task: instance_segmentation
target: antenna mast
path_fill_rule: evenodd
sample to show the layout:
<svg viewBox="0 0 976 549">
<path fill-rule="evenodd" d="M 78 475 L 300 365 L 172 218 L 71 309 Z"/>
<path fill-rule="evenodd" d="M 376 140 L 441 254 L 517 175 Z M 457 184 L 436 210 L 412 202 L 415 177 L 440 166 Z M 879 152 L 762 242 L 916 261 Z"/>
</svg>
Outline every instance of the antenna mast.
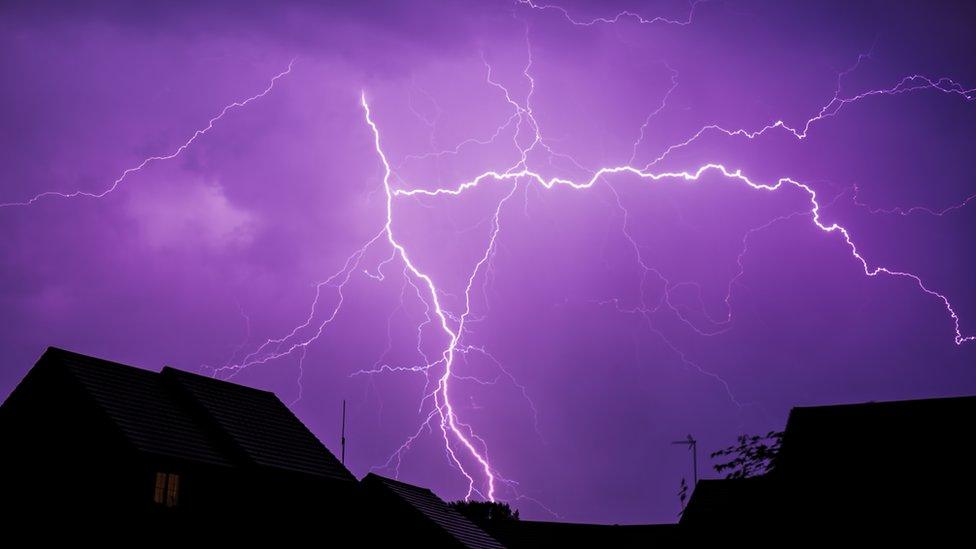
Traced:
<svg viewBox="0 0 976 549">
<path fill-rule="evenodd" d="M 343 398 L 342 405 L 342 415 L 341 438 L 341 463 L 344 464 L 346 442 L 345 433 L 346 409 L 346 402 Z"/>
<path fill-rule="evenodd" d="M 697 486 L 698 477 L 697 454 L 697 441 L 689 434 L 686 439 L 672 442 L 673 445 L 687 445 L 692 453 L 693 469 L 693 478 L 694 486 Z"/>
</svg>

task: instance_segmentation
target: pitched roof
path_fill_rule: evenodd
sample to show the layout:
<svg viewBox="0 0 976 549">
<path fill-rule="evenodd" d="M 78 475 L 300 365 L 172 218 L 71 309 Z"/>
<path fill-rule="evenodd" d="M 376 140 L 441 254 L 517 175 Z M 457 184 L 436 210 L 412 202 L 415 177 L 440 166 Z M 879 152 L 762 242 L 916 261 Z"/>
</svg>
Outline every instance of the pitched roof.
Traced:
<svg viewBox="0 0 976 549">
<path fill-rule="evenodd" d="M 370 473 L 362 481 L 373 487 L 379 487 L 418 511 L 426 518 L 434 523 L 464 545 L 472 548 L 501 549 L 502 545 L 457 511 L 449 506 L 429 489 L 416 486 Z"/>
<path fill-rule="evenodd" d="M 204 429 L 201 423 L 175 401 L 156 373 L 56 348 L 49 348 L 38 362 L 49 367 L 64 368 L 77 380 L 96 404 L 120 430 L 127 440 L 139 451 L 160 455 L 226 465 L 230 463 Z"/>
<path fill-rule="evenodd" d="M 259 390 L 166 367 L 159 373 L 149 371 L 56 348 L 49 348 L 37 364 L 66 369 L 134 447 L 142 452 L 224 465 L 254 465 L 355 482 L 355 478 L 273 393 Z"/>
<path fill-rule="evenodd" d="M 174 380 L 204 410 L 206 414 L 230 440 L 235 447 L 251 462 L 257 465 L 294 471 L 343 480 L 355 481 L 354 477 L 296 416 L 273 393 L 226 382 L 203 376 L 165 367 L 160 374 Z"/>
</svg>

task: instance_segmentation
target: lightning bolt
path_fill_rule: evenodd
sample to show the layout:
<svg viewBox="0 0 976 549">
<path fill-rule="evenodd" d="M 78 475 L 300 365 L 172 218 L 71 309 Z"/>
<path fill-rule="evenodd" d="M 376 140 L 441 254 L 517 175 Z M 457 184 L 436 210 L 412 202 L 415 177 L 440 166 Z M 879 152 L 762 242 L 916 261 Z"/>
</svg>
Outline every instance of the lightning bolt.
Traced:
<svg viewBox="0 0 976 549">
<path fill-rule="evenodd" d="M 690 145 L 710 131 L 751 140 L 769 131 L 782 130 L 803 141 L 815 124 L 839 114 L 847 105 L 874 97 L 932 90 L 972 100 L 974 92 L 947 78 L 933 79 L 918 75 L 906 76 L 892 86 L 844 97 L 841 86 L 843 77 L 855 70 L 867 54 L 859 56 L 856 64 L 838 74 L 836 92 L 820 110 L 798 127 L 779 121 L 754 129 L 730 129 L 715 125 L 706 125 L 687 139 L 665 149 L 658 157 L 643 166 L 635 162 L 647 129 L 654 116 L 667 108 L 667 100 L 678 85 L 678 73 L 669 67 L 673 83 L 654 110 L 645 118 L 627 164 L 589 169 L 548 145 L 531 107 L 536 82 L 531 72 L 533 61 L 526 31 L 528 57 L 522 73 L 530 87 L 523 103 L 515 99 L 509 89 L 494 78 L 491 65 L 483 54 L 486 84 L 497 88 L 513 111 L 489 136 L 464 140 L 453 147 L 405 157 L 401 164 L 393 165 L 382 145 L 382 136 L 364 92 L 359 101 L 372 136 L 375 152 L 383 167 L 382 188 L 387 201 L 384 228 L 348 258 L 343 268 L 318 286 L 308 319 L 283 337 L 269 340 L 231 370 L 263 363 L 306 350 L 336 318 L 345 298 L 344 290 L 353 273 L 360 271 L 379 282 L 385 278 L 384 268 L 395 261 L 402 265 L 401 272 L 413 296 L 424 306 L 424 319 L 415 330 L 420 364 L 392 365 L 379 360 L 373 368 L 352 372 L 352 376 L 391 373 L 421 374 L 426 381 L 419 407 L 432 403 L 417 427 L 380 467 L 399 471 L 403 456 L 424 433 L 439 432 L 447 459 L 467 482 L 466 499 L 476 495 L 494 501 L 499 482 L 515 491 L 517 483 L 502 476 L 490 463 L 486 442 L 460 417 L 452 398 L 452 381 L 461 380 L 490 385 L 502 378 L 485 380 L 457 373 L 458 359 L 474 351 L 487 357 L 528 397 L 524 389 L 486 349 L 463 342 L 467 324 L 477 320 L 472 317 L 471 293 L 479 276 L 487 280 L 501 228 L 503 209 L 519 189 L 533 187 L 544 191 L 559 187 L 585 192 L 602 182 L 609 189 L 622 216 L 622 231 L 642 272 L 640 305 L 624 308 L 617 299 L 607 303 L 620 312 L 639 315 L 646 324 L 685 365 L 721 384 L 734 405 L 741 407 L 727 381 L 693 361 L 652 324 L 651 315 L 662 308 L 669 311 L 697 333 L 706 337 L 726 330 L 732 319 L 731 290 L 744 273 L 743 260 L 750 236 L 792 218 L 806 216 L 821 232 L 838 236 L 866 277 L 885 275 L 905 279 L 942 303 L 954 325 L 954 341 L 959 346 L 976 338 L 962 333 L 959 317 L 947 296 L 928 286 L 917 274 L 871 263 L 861 253 L 850 231 L 840 224 L 823 221 L 821 211 L 825 204 L 811 185 L 786 176 L 770 183 L 754 180 L 737 168 L 710 162 L 689 170 L 656 170 L 652 169 L 674 151 Z M 730 182 L 758 192 L 800 193 L 809 208 L 781 216 L 746 231 L 737 260 L 738 271 L 728 284 L 726 318 L 710 319 L 715 328 L 705 330 L 693 324 L 671 300 L 671 291 L 689 282 L 673 282 L 645 260 L 628 224 L 630 214 L 608 176 L 623 175 L 632 183 L 695 183 L 707 174 L 717 174 Z M 396 200 L 410 198 L 456 197 L 485 185 L 506 185 L 506 192 L 495 205 L 490 233 L 479 259 L 466 279 L 461 312 L 451 312 L 441 301 L 442 292 L 431 275 L 414 262 L 406 246 L 398 238 L 394 225 Z M 490 170 L 454 184 L 431 189 L 409 186 L 396 173 L 407 162 L 461 153 L 465 148 L 490 143 L 508 135 L 519 157 L 508 169 Z M 563 158 L 589 175 L 583 179 L 548 177 L 529 167 L 529 155 L 538 148 L 551 157 Z M 428 357 L 422 348 L 425 328 L 434 325 L 447 341 L 438 356 Z M 361 267 L 368 249 L 381 244 L 392 252 L 371 271 Z M 646 277 L 656 277 L 666 288 L 657 304 L 649 304 L 643 290 Z M 325 286 L 337 290 L 337 301 L 322 313 L 319 306 Z M 441 110 L 433 120 L 414 112 L 433 133 Z M 962 203 L 934 213 L 940 215 L 964 206 L 972 197 Z M 405 292 L 401 291 L 399 308 L 404 306 Z M 913 213 L 922 210 L 913 208 L 895 213 Z M 516 499 L 529 497 L 516 493 Z"/>
<path fill-rule="evenodd" d="M 782 120 L 778 120 L 756 129 L 730 129 L 717 124 L 706 125 L 685 140 L 670 146 L 646 164 L 644 168 L 650 168 L 665 160 L 671 153 L 689 146 L 708 133 L 720 133 L 730 137 L 743 137 L 753 140 L 773 130 L 782 130 L 799 140 L 805 140 L 812 126 L 827 119 L 834 117 L 846 107 L 863 100 L 879 96 L 894 96 L 926 90 L 936 91 L 948 95 L 959 96 L 968 102 L 976 99 L 976 88 L 967 88 L 949 77 L 933 78 L 918 74 L 905 76 L 893 85 L 886 88 L 869 90 L 849 97 L 841 97 L 840 78 L 856 69 L 857 63 L 851 68 L 843 71 L 838 78 L 838 86 L 833 97 L 819 111 L 816 115 L 808 119 L 801 125 L 792 126 Z M 866 56 L 862 55 L 858 59 L 858 63 Z"/>
<path fill-rule="evenodd" d="M 379 130 L 372 118 L 364 95 L 361 102 L 374 135 L 376 151 L 385 168 L 384 185 L 388 199 L 387 237 L 412 275 L 427 286 L 430 302 L 443 330 L 449 337 L 449 343 L 441 358 L 447 372 L 437 381 L 437 413 L 448 454 L 469 483 L 468 498 L 474 491 L 472 477 L 463 467 L 452 450 L 450 435 L 480 463 L 488 485 L 487 497 L 492 500 L 497 474 L 488 462 L 486 447 L 470 428 L 459 421 L 449 399 L 450 369 L 462 348 L 459 344 L 470 309 L 470 291 L 481 266 L 489 261 L 496 246 L 501 208 L 519 186 L 527 182 L 545 190 L 561 187 L 582 191 L 592 188 L 612 175 L 629 175 L 631 181 L 648 183 L 671 182 L 695 183 L 708 173 L 717 173 L 730 182 L 761 192 L 799 192 L 810 208 L 781 216 L 748 231 L 742 239 L 742 249 L 736 260 L 739 270 L 730 282 L 726 300 L 728 317 L 715 323 L 724 325 L 731 321 L 731 288 L 744 272 L 742 259 L 747 251 L 749 237 L 776 224 L 800 216 L 807 216 L 823 234 L 837 234 L 867 277 L 883 275 L 907 279 L 925 293 L 941 301 L 953 323 L 955 344 L 959 345 L 974 340 L 976 336 L 962 334 L 959 317 L 947 296 L 931 288 L 917 274 L 871 263 L 861 253 L 850 231 L 839 223 L 828 223 L 821 218 L 822 200 L 813 186 L 786 176 L 770 183 L 754 180 L 740 170 L 718 163 L 707 163 L 691 170 L 654 171 L 650 169 L 676 149 L 688 146 L 709 131 L 718 131 L 730 137 L 741 136 L 752 139 L 774 129 L 785 130 L 799 140 L 805 139 L 814 124 L 837 115 L 846 106 L 875 96 L 896 95 L 924 90 L 932 90 L 960 96 L 967 101 L 973 100 L 973 91 L 948 78 L 933 79 L 920 75 L 908 75 L 891 87 L 872 90 L 848 97 L 841 96 L 841 79 L 854 70 L 867 55 L 859 56 L 855 65 L 838 74 L 838 85 L 833 97 L 812 117 L 794 128 L 781 120 L 754 130 L 724 128 L 718 125 L 705 126 L 690 138 L 668 148 L 659 157 L 642 167 L 633 163 L 650 119 L 667 107 L 667 99 L 678 85 L 677 72 L 672 70 L 672 85 L 657 108 L 644 121 L 629 164 L 588 170 L 570 158 L 579 167 L 592 174 L 584 180 L 545 176 L 528 166 L 528 155 L 539 146 L 552 156 L 559 155 L 546 142 L 530 106 L 536 83 L 530 72 L 532 60 L 529 46 L 529 59 L 522 73 L 530 84 L 525 103 L 521 104 L 514 99 L 508 89 L 493 79 L 489 63 L 486 81 L 501 90 L 514 112 L 487 140 L 469 139 L 452 148 L 409 158 L 416 159 L 458 154 L 463 146 L 492 142 L 514 124 L 515 130 L 512 140 L 519 152 L 519 160 L 507 170 L 489 170 L 453 186 L 433 188 L 393 188 L 390 183 L 394 175 L 386 154 L 382 149 Z M 442 310 L 435 282 L 410 262 L 405 248 L 396 241 L 391 224 L 394 197 L 456 197 L 481 186 L 510 183 L 511 190 L 499 204 L 495 212 L 493 231 L 481 259 L 468 279 L 465 291 L 465 309 L 459 319 Z M 696 328 L 670 301 L 670 290 L 680 285 L 672 283 L 658 270 L 646 263 L 627 223 L 629 213 L 612 185 L 607 183 L 623 216 L 623 233 L 631 245 L 644 277 L 655 275 L 665 284 L 666 290 L 658 307 L 665 306 L 701 335 L 715 335 Z M 740 406 L 727 382 L 693 362 L 651 324 L 641 281 L 641 307 L 619 311 L 642 314 L 650 328 L 688 365 L 722 384 L 734 404 Z M 398 463 L 403 453 L 435 418 L 433 411 L 421 426 L 390 458 Z M 939 211 L 917 208 L 894 212 L 904 214 L 921 210 L 938 215 L 960 208 L 970 201 L 971 197 L 964 202 Z M 530 144 L 526 147 L 519 145 L 524 131 L 529 133 Z M 427 371 L 428 366 L 414 367 L 409 371 Z M 554 7 L 533 5 L 536 9 Z"/>
<path fill-rule="evenodd" d="M 968 205 L 971 202 L 976 201 L 976 193 L 970 195 L 966 197 L 960 202 L 938 209 L 922 206 L 879 208 L 872 207 L 858 200 L 858 188 L 856 184 L 852 188 L 852 195 L 851 199 L 854 204 L 865 209 L 872 214 L 893 214 L 906 217 L 915 214 L 925 214 L 937 217 L 941 217 L 961 209 Z"/>
<path fill-rule="evenodd" d="M 166 154 L 147 157 L 133 167 L 125 169 L 110 185 L 100 191 L 90 191 L 78 190 L 70 192 L 46 191 L 35 195 L 23 201 L 15 202 L 0 203 L 0 208 L 30 206 L 46 198 L 56 198 L 71 199 L 80 197 L 93 198 L 101 198 L 113 192 L 120 187 L 129 176 L 141 171 L 154 162 L 170 160 L 178 157 L 197 140 L 212 130 L 216 123 L 233 110 L 242 108 L 252 102 L 264 97 L 272 92 L 278 80 L 290 74 L 294 63 L 294 58 L 288 65 L 286 69 L 272 77 L 267 86 L 260 92 L 242 100 L 235 101 L 223 107 L 216 115 L 209 119 L 206 125 L 192 133 L 190 137 L 170 153 Z"/>
<path fill-rule="evenodd" d="M 381 145 L 380 131 L 374 121 L 364 92 L 360 98 L 366 121 L 373 133 L 375 149 L 384 167 L 383 183 L 387 200 L 387 214 L 384 232 L 386 239 L 412 277 L 426 287 L 430 304 L 443 332 L 447 335 L 449 342 L 441 357 L 444 367 L 444 372 L 437 382 L 437 390 L 435 394 L 435 406 L 438 412 L 440 428 L 444 436 L 446 449 L 452 460 L 469 482 L 469 490 L 465 497 L 470 497 L 475 490 L 475 482 L 455 454 L 449 439 L 449 432 L 480 466 L 486 477 L 488 487 L 485 496 L 494 502 L 495 476 L 484 449 L 479 449 L 472 440 L 484 443 L 474 435 L 472 430 L 457 418 L 450 396 L 450 382 L 459 340 L 470 311 L 470 292 L 476 276 L 489 259 L 501 227 L 499 220 L 503 206 L 514 194 L 518 187 L 517 181 L 495 208 L 493 228 L 487 247 L 468 278 L 465 290 L 465 309 L 456 323 L 456 327 L 452 327 L 452 323 L 441 304 L 437 287 L 431 277 L 416 266 L 405 248 L 397 239 L 393 230 L 393 210 L 394 198 L 399 193 L 391 185 L 393 170 Z"/>
<path fill-rule="evenodd" d="M 518 0 L 519 4 L 538 11 L 556 11 L 574 26 L 588 27 L 600 24 L 615 24 L 627 19 L 632 20 L 642 25 L 661 24 L 684 26 L 691 25 L 697 6 L 709 0 L 696 0 L 689 3 L 689 13 L 685 19 L 673 19 L 661 16 L 647 18 L 638 13 L 627 10 L 621 11 L 610 17 L 596 17 L 588 19 L 581 19 L 574 16 L 564 7 L 552 4 L 541 4 L 531 0 Z"/>
</svg>

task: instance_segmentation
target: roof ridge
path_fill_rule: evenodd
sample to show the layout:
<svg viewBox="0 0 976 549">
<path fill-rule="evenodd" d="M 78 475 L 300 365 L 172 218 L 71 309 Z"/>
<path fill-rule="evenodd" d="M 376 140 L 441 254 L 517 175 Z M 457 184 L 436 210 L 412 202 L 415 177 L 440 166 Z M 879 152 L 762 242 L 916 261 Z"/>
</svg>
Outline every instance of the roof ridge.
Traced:
<svg viewBox="0 0 976 549">
<path fill-rule="evenodd" d="M 227 387 L 232 387 L 277 396 L 274 392 L 224 380 L 174 367 L 165 365 L 159 373 L 167 377 L 178 376 L 184 376 L 198 379 L 208 383 L 218 384 Z"/>
<path fill-rule="evenodd" d="M 400 485 L 412 488 L 417 490 L 429 492 L 432 494 L 435 494 L 432 490 L 426 487 L 411 484 L 401 480 L 392 478 L 377 474 L 373 472 L 369 472 L 364 479 L 371 476 L 378 479 L 383 482 L 386 482 Z"/>
<path fill-rule="evenodd" d="M 441 498 L 430 489 L 380 475 L 370 472 L 362 481 L 368 484 L 378 483 L 382 489 L 405 505 L 420 513 L 425 519 L 464 546 L 484 548 L 499 548 L 503 546 L 499 541 L 483 528 Z"/>
<path fill-rule="evenodd" d="M 84 354 L 53 346 L 48 346 L 37 362 L 40 362 L 46 358 L 61 357 L 68 357 L 91 363 L 101 363 L 124 368 L 133 369 L 154 373 L 150 370 L 116 361 L 90 355 Z"/>
<path fill-rule="evenodd" d="M 843 403 L 814 405 L 810 406 L 793 406 L 790 411 L 801 410 L 810 410 L 834 408 L 844 408 L 864 406 L 879 406 L 903 404 L 911 404 L 934 403 L 953 401 L 960 401 L 972 399 L 976 399 L 976 395 L 960 395 L 956 396 L 937 397 L 927 398 L 912 398 L 876 401 L 855 402 Z"/>
<path fill-rule="evenodd" d="M 293 473 L 356 482 L 356 478 L 319 438 L 275 393 L 166 366 L 160 372 L 52 347 L 46 350 L 35 367 L 65 372 L 80 383 L 81 390 L 89 395 L 140 451 L 184 458 L 231 464 L 242 467 L 266 467 Z"/>
</svg>

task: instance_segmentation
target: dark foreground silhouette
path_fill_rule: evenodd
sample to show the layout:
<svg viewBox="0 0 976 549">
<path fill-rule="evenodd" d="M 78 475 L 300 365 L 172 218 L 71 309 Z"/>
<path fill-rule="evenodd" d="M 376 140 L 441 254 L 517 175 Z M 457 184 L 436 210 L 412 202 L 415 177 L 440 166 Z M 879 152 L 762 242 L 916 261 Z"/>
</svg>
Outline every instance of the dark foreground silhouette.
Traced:
<svg viewBox="0 0 976 549">
<path fill-rule="evenodd" d="M 974 520 L 976 397 L 966 397 L 799 408 L 794 408 L 774 452 L 732 449 L 731 455 L 757 456 L 758 469 L 737 462 L 735 478 L 698 481 L 678 524 L 620 526 L 523 521 L 506 506 L 445 503 L 428 489 L 371 474 L 359 482 L 274 394 L 169 368 L 156 373 L 51 347 L 0 407 L 0 468 L 4 473 L 1 523 L 9 534 L 23 531 L 38 535 L 38 521 L 85 524 L 84 532 L 102 536 L 130 529 L 153 533 L 155 540 L 190 534 L 224 540 L 251 539 L 257 534 L 302 540 L 313 534 L 323 545 L 425 547 L 630 547 L 671 546 L 704 539 L 779 546 L 814 540 L 879 540 L 922 534 L 930 540 L 962 535 L 969 544 Z"/>
<path fill-rule="evenodd" d="M 369 474 L 361 484 L 274 394 L 169 368 L 157 373 L 50 347 L 0 408 L 1 470 L 5 471 L 1 523 L 7 532 L 39 533 L 38 520 L 84 524 L 85 532 L 98 537 L 139 529 L 138 546 L 153 540 L 203 534 L 209 539 L 254 541 L 254 534 L 297 541 L 312 535 L 326 545 L 363 546 L 502 547 L 498 543 L 427 490 Z"/>
<path fill-rule="evenodd" d="M 680 521 L 683 530 L 697 535 L 759 534 L 763 532 L 787 532 L 816 537 L 841 533 L 866 537 L 894 538 L 906 534 L 924 534 L 931 537 L 970 531 L 976 507 L 972 499 L 976 478 L 973 467 L 976 433 L 976 397 L 948 398 L 795 408 L 791 412 L 778 449 L 767 473 L 749 478 L 700 481 Z"/>
</svg>

